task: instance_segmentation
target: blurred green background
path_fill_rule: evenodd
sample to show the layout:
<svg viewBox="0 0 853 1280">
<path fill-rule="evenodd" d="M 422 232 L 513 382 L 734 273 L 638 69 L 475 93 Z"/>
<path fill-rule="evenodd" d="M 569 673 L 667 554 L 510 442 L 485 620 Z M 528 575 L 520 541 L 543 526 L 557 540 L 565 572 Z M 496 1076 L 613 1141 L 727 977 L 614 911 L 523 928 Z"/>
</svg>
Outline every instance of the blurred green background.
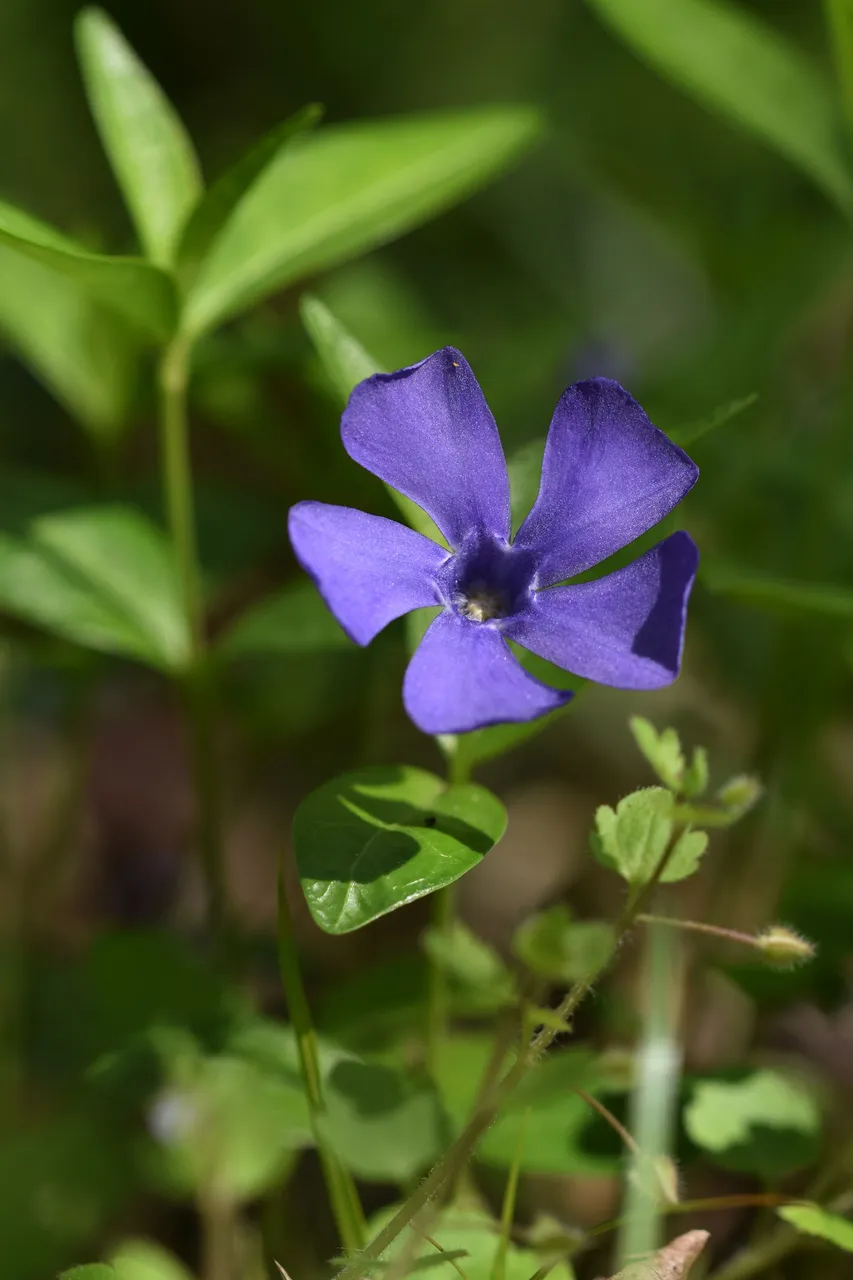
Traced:
<svg viewBox="0 0 853 1280">
<path fill-rule="evenodd" d="M 510 807 L 510 834 L 461 892 L 462 914 L 500 948 L 521 913 L 567 894 L 580 914 L 612 914 L 619 894 L 585 854 L 591 811 L 648 778 L 624 725 L 634 710 L 710 746 L 718 781 L 736 769 L 758 771 L 768 788 L 761 811 L 729 837 L 718 836 L 703 876 L 682 895 L 682 912 L 750 929 L 780 916 L 819 942 L 817 963 L 784 979 L 702 953 L 686 974 L 685 1050 L 690 1071 L 741 1069 L 769 1054 L 793 1057 L 822 1082 L 835 1152 L 848 1134 L 852 1084 L 853 722 L 853 258 L 849 225 L 807 177 L 646 68 L 577 0 L 427 0 L 421 3 L 128 0 L 109 9 L 187 121 L 208 176 L 215 176 L 266 129 L 307 102 L 323 102 L 328 122 L 452 106 L 533 102 L 547 120 L 543 136 L 517 166 L 469 200 L 399 240 L 309 283 L 387 368 L 402 366 L 451 341 L 471 360 L 511 451 L 542 435 L 564 385 L 594 372 L 619 378 L 665 431 L 693 428 L 701 481 L 674 521 L 694 533 L 705 564 L 692 604 L 684 673 L 673 689 L 651 697 L 587 689 L 570 715 L 482 774 Z M 246 979 L 236 992 L 212 973 L 200 935 L 201 897 L 191 853 L 192 805 L 179 709 L 169 687 L 129 664 L 92 657 L 6 618 L 0 641 L 0 782 L 5 1023 L 0 1154 L 0 1269 L 8 1280 L 41 1280 L 129 1235 L 157 1238 L 197 1268 L 201 1246 L 188 1178 L 151 1170 L 151 1079 L 205 1049 L 221 1051 L 246 1009 L 281 1014 L 273 955 L 275 863 L 295 804 L 326 776 L 361 763 L 402 760 L 438 769 L 437 750 L 405 720 L 398 695 L 406 644 L 395 626 L 372 649 L 241 661 L 224 685 L 221 743 L 231 888 L 247 941 Z M 284 533 L 287 506 L 309 496 L 393 514 L 386 493 L 345 457 L 336 434 L 338 410 L 298 318 L 298 289 L 279 295 L 200 345 L 191 397 L 201 540 L 214 632 L 266 592 L 298 578 Z M 0 8 L 0 194 L 102 250 L 133 251 L 132 233 L 88 113 L 72 49 L 73 2 L 5 0 Z M 141 377 L 129 430 L 114 455 L 101 453 L 8 346 L 0 350 L 0 531 L 18 531 L 33 515 L 118 496 L 160 509 L 152 380 Z M 304 918 L 299 927 L 321 1023 L 345 1037 L 353 1008 L 400 1011 L 409 996 L 389 986 L 424 917 L 417 906 L 349 939 L 326 939 Z M 302 1157 L 299 1178 L 248 1176 L 253 1221 L 266 1227 L 295 1280 L 316 1271 L 332 1245 L 315 1164 Z M 529 1179 L 523 1205 L 592 1224 L 615 1209 L 616 1172 L 577 1160 L 577 1172 Z M 819 6 L 807 0 L 743 2 L 828 68 L 830 56 Z M 583 1016 L 582 1034 L 597 1043 L 629 1043 L 635 1027 L 631 983 L 619 982 Z M 727 1172 L 692 1155 L 691 1194 L 720 1194 L 767 1184 L 760 1171 Z M 195 1047 L 138 1049 L 139 1037 L 163 1026 L 196 1038 Z M 755 402 L 705 435 L 698 432 L 723 405 L 756 394 Z M 748 1229 L 736 1212 L 715 1224 L 723 1250 Z M 392 1196 L 381 1184 L 367 1193 L 376 1208 Z M 843 1256 L 820 1275 L 845 1275 Z M 243 1099 L 252 1084 L 224 1082 Z"/>
</svg>

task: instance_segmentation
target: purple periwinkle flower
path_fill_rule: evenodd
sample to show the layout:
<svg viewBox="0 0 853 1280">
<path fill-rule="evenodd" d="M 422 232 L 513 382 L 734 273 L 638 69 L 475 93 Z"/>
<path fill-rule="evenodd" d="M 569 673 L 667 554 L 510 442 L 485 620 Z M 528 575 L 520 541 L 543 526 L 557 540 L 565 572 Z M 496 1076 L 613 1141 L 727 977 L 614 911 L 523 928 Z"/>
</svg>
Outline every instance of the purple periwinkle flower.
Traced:
<svg viewBox="0 0 853 1280">
<path fill-rule="evenodd" d="M 579 676 L 621 688 L 649 690 L 671 683 L 680 667 L 687 601 L 697 567 L 698 551 L 688 534 L 677 531 L 629 565 L 594 581 L 556 586 L 600 563 L 663 519 L 694 485 L 699 471 L 690 458 L 651 423 L 644 411 L 617 382 L 598 377 L 571 385 L 559 400 L 548 434 L 537 501 L 511 541 L 509 478 L 497 427 L 473 372 L 461 353 L 448 346 L 409 368 L 369 377 L 354 388 L 342 419 L 342 442 L 352 458 L 423 508 L 433 519 L 451 550 L 392 520 L 344 507 L 306 500 L 290 509 L 289 530 L 295 553 L 347 634 L 363 646 L 394 619 L 422 606 L 442 606 L 408 665 L 403 688 L 404 705 L 415 724 L 430 735 L 464 732 L 503 722 L 525 722 L 563 705 L 572 694 L 550 688 L 524 670 L 507 645 L 508 639 Z"/>
</svg>

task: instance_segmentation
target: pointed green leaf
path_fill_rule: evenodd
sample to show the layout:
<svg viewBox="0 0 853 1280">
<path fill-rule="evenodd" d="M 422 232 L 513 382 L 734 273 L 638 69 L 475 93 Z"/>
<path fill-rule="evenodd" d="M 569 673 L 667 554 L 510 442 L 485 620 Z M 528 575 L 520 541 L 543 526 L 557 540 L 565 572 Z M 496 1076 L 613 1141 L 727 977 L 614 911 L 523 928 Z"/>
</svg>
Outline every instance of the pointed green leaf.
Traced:
<svg viewBox="0 0 853 1280">
<path fill-rule="evenodd" d="M 842 1250 L 853 1253 L 853 1221 L 838 1214 L 832 1213 L 815 1205 L 787 1205 L 777 1210 L 778 1215 L 800 1232 L 818 1237 L 835 1245 Z"/>
<path fill-rule="evenodd" d="M 727 424 L 757 402 L 759 393 L 753 393 L 731 401 L 719 407 L 705 418 L 680 428 L 667 432 L 671 439 L 683 449 L 691 446 L 704 436 L 717 428 Z"/>
<path fill-rule="evenodd" d="M 303 322 L 319 356 L 327 376 L 340 402 L 344 406 L 355 384 L 376 373 L 384 371 L 378 363 L 320 300 L 312 295 L 303 295 L 300 306 Z M 445 539 L 427 513 L 409 498 L 388 485 L 388 490 L 408 524 L 419 532 L 442 545 L 446 545 Z"/>
<path fill-rule="evenodd" d="M 824 0 L 824 6 L 835 57 L 836 70 L 846 111 L 848 127 L 853 132 L 853 2 L 849 0 Z"/>
<path fill-rule="evenodd" d="M 475 189 L 505 165 L 531 141 L 540 126 L 537 115 L 528 108 L 508 107 L 360 123 L 324 129 L 288 148 L 269 165 L 239 203 L 214 242 L 187 300 L 184 326 L 192 333 L 204 331 L 309 273 L 319 271 L 399 235 Z"/>
<path fill-rule="evenodd" d="M 172 263 L 182 228 L 203 190 L 198 162 L 188 134 L 166 96 L 110 18 L 99 8 L 87 8 L 78 17 L 75 30 L 79 60 L 90 106 L 106 152 L 148 258 L 164 268 Z"/>
<path fill-rule="evenodd" d="M 87 584 L 96 597 L 117 607 L 147 641 L 163 666 L 175 670 L 182 668 L 189 658 L 190 644 L 174 557 L 166 536 L 161 529 L 131 507 L 116 506 L 82 509 L 44 517 L 33 525 L 33 538 Z"/>
<path fill-rule="evenodd" d="M 158 340 L 166 340 L 174 330 L 176 319 L 176 301 L 174 287 L 170 279 L 156 267 L 140 259 L 110 256 L 91 252 L 46 224 L 10 205 L 0 202 L 0 242 L 72 280 L 92 298 L 131 322 L 144 333 Z"/>
<path fill-rule="evenodd" d="M 322 108 L 317 104 L 310 104 L 273 128 L 254 145 L 205 192 L 193 211 L 183 231 L 177 257 L 182 279 L 196 272 L 214 240 L 237 204 L 268 165 L 287 146 L 301 134 L 317 126 L 322 115 Z"/>
<path fill-rule="evenodd" d="M 4 245 L 0 245 L 0 331 L 35 375 L 78 422 L 99 439 L 113 439 L 126 424 L 136 382 L 140 351 L 139 335 L 119 317 L 92 301 L 80 284 Z"/>
<path fill-rule="evenodd" d="M 712 592 L 742 598 L 751 604 L 773 610 L 800 612 L 830 618 L 853 619 L 853 591 L 843 586 L 805 582 L 797 582 L 768 577 L 712 560 L 700 569 L 702 583 Z"/>
<path fill-rule="evenodd" d="M 351 647 L 353 643 L 341 628 L 321 598 L 312 582 L 303 582 L 289 587 L 265 599 L 239 617 L 218 643 L 218 650 L 230 658 L 275 653 L 314 653 L 327 650 Z"/>
<path fill-rule="evenodd" d="M 597 973 L 605 966 L 612 955 L 615 941 L 613 927 L 605 921 L 576 921 L 565 905 L 559 904 L 521 923 L 513 938 L 513 950 L 531 972 L 567 984 L 586 978 Z"/>
<path fill-rule="evenodd" d="M 707 751 L 702 747 L 695 747 L 690 764 L 685 771 L 682 784 L 682 792 L 689 799 L 702 795 L 706 791 L 709 781 L 709 764 Z"/>
<path fill-rule="evenodd" d="M 656 70 L 712 110 L 757 136 L 802 170 L 826 192 L 846 214 L 853 211 L 853 171 L 844 140 L 844 121 L 830 81 L 793 45 L 744 7 L 724 0 L 588 0 L 605 22 Z"/>
<path fill-rule="evenodd" d="M 507 461 L 511 493 L 512 528 L 516 532 L 532 508 L 539 492 L 545 441 L 544 437 L 532 441 L 518 449 Z"/>
<path fill-rule="evenodd" d="M 301 883 L 311 913 L 321 928 L 331 933 L 344 933 L 361 927 L 396 908 L 450 884 L 478 864 L 503 833 L 507 818 L 502 804 L 486 790 L 475 785 L 449 786 L 424 770 L 401 766 L 366 769 L 330 780 L 305 798 L 294 816 L 293 839 Z"/>
<path fill-rule="evenodd" d="M 709 838 L 706 832 L 689 830 L 682 833 L 676 842 L 661 878 L 661 883 L 673 883 L 687 878 L 695 872 L 708 845 Z"/>
</svg>

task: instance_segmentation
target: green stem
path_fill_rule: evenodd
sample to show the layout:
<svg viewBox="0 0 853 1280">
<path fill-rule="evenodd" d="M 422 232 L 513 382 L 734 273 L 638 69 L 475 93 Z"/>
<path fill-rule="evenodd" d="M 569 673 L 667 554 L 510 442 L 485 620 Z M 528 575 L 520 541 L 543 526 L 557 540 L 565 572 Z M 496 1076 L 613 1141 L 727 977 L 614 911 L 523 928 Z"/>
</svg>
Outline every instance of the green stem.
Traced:
<svg viewBox="0 0 853 1280">
<path fill-rule="evenodd" d="M 531 1110 L 529 1106 L 524 1110 L 521 1120 L 513 1158 L 509 1171 L 502 1204 L 501 1219 L 501 1232 L 492 1268 L 492 1280 L 506 1280 L 506 1263 L 515 1213 L 523 1149 Z"/>
<path fill-rule="evenodd" d="M 426 1065 L 431 1078 L 436 1079 L 443 1044 L 447 1034 L 450 1002 L 446 971 L 443 966 L 431 960 L 429 965 L 426 1036 Z M 436 932 L 448 936 L 453 926 L 455 898 L 453 886 L 447 886 L 431 895 L 431 926 Z"/>
<path fill-rule="evenodd" d="M 363 1245 L 366 1233 L 364 1214 L 355 1184 L 349 1172 L 343 1167 L 329 1144 L 324 1127 L 326 1113 L 317 1040 L 303 981 L 293 929 L 292 916 L 286 890 L 283 859 L 279 867 L 278 888 L 278 945 L 280 970 L 291 1022 L 295 1031 L 302 1075 L 313 1133 L 321 1164 L 330 1202 L 343 1247 L 349 1252 L 358 1251 Z"/>
<path fill-rule="evenodd" d="M 198 849 L 205 879 L 210 925 L 218 950 L 227 950 L 226 882 L 219 781 L 215 750 L 215 704 L 204 629 L 200 566 L 195 529 L 194 493 L 189 450 L 187 409 L 190 345 L 187 339 L 178 336 L 165 351 L 160 368 L 162 477 L 169 527 L 177 562 L 183 607 L 189 636 L 190 652 L 185 691 L 191 737 L 193 770 L 198 811 Z"/>
<path fill-rule="evenodd" d="M 465 1166 L 483 1135 L 498 1117 L 502 1105 L 540 1060 L 560 1034 L 559 1022 L 570 1022 L 579 1006 L 610 966 L 621 944 L 657 887 L 673 853 L 678 834 L 676 830 L 647 883 L 630 896 L 615 926 L 616 942 L 611 956 L 596 972 L 575 983 L 556 1010 L 555 1026 L 543 1026 L 507 1073 L 493 1094 L 473 1114 L 459 1136 L 421 1184 L 379 1233 L 365 1247 L 358 1258 L 338 1273 L 337 1280 L 351 1280 L 365 1275 L 364 1260 L 379 1257 L 404 1229 L 412 1218 Z"/>
</svg>

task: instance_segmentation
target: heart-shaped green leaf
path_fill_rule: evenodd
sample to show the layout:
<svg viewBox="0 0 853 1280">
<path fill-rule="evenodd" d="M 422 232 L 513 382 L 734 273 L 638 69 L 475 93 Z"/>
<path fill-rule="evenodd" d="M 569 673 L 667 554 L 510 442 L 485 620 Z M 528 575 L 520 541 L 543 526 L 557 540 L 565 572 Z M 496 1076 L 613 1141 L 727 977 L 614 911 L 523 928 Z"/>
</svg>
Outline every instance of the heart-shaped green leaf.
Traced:
<svg viewBox="0 0 853 1280">
<path fill-rule="evenodd" d="M 175 289 L 169 277 L 155 266 L 141 259 L 93 253 L 48 225 L 9 204 L 0 202 L 0 242 L 76 282 L 92 298 L 131 322 L 144 333 L 158 341 L 167 340 L 174 331 L 177 312 Z"/>
<path fill-rule="evenodd" d="M 203 189 L 199 167 L 190 138 L 167 97 L 109 17 L 99 8 L 87 8 L 79 15 L 76 25 L 78 56 L 92 112 L 106 152 L 148 257 L 160 266 L 167 266 L 172 262 L 180 231 Z"/>
<path fill-rule="evenodd" d="M 528 108 L 508 107 L 389 120 L 371 121 L 323 129 L 287 148 L 269 164 L 236 207 L 212 245 L 186 303 L 184 326 L 193 335 L 205 331 L 299 278 L 332 265 L 398 235 L 475 189 L 511 160 L 532 140 L 539 128 L 539 117 Z"/>
<path fill-rule="evenodd" d="M 477 865 L 505 831 L 506 813 L 500 801 L 485 789 L 474 785 L 449 786 L 425 770 L 402 766 L 365 769 L 330 780 L 307 797 L 296 812 L 293 827 L 294 846 L 303 891 L 314 919 L 327 933 L 344 933 L 361 927 L 382 915 L 448 885 Z"/>
</svg>

